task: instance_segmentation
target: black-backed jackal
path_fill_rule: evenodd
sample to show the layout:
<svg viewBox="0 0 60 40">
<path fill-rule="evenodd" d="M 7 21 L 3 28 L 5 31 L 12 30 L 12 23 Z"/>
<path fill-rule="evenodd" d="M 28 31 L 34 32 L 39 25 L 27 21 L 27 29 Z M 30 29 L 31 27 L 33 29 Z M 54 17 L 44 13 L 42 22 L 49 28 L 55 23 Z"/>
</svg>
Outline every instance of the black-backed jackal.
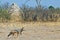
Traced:
<svg viewBox="0 0 60 40">
<path fill-rule="evenodd" d="M 16 33 L 17 37 L 19 34 L 23 34 L 21 33 L 25 30 L 23 30 L 24 28 L 23 26 L 22 28 L 18 30 L 19 29 L 17 29 L 10 31 L 10 34 L 9 32 L 8 37 L 12 35 L 13 37 Z"/>
</svg>

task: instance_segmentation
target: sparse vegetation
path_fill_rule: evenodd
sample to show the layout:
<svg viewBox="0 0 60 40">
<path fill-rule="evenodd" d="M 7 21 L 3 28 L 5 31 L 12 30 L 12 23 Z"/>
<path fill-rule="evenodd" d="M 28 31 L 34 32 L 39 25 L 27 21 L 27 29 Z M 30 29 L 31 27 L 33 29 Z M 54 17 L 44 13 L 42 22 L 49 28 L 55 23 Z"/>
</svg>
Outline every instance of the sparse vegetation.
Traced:
<svg viewBox="0 0 60 40">
<path fill-rule="evenodd" d="M 34 21 L 47 22 L 55 22 L 60 21 L 60 8 L 55 8 L 52 6 L 47 7 L 49 8 L 45 8 L 41 6 L 40 1 L 36 0 L 37 6 L 35 8 L 28 6 L 25 5 L 25 4 L 21 7 L 22 11 L 23 11 L 21 15 L 20 15 L 24 21 Z M 2 5 L 0 5 L 0 17 L 0 22 L 2 22 L 9 21 L 11 17 L 11 14 L 9 14 L 8 9 L 9 6 L 7 2 L 6 4 Z M 1 6 L 5 6 L 3 7 L 1 7 Z"/>
<path fill-rule="evenodd" d="M 48 22 L 53 22 L 60 21 L 60 8 L 55 8 L 52 6 L 47 7 L 49 8 L 45 8 L 40 5 L 40 1 L 36 0 L 37 6 L 35 8 L 24 5 L 22 8 L 23 10 L 23 17 L 22 15 L 23 19 L 23 20 L 28 21 L 26 20 L 31 21 L 38 21 L 46 22 L 50 21 Z"/>
<path fill-rule="evenodd" d="M 4 8 L 0 7 L 0 22 L 8 22 L 6 21 L 10 20 L 10 14 L 9 14 L 7 9 L 2 9 Z"/>
</svg>

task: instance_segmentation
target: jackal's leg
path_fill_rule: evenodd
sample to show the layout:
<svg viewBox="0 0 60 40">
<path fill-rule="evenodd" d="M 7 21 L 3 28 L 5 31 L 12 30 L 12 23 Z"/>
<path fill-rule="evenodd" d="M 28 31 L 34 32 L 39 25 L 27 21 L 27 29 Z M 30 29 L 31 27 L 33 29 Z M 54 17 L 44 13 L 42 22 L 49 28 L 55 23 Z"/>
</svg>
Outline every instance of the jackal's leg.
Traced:
<svg viewBox="0 0 60 40">
<path fill-rule="evenodd" d="M 17 32 L 13 34 L 14 38 L 18 37 L 19 33 L 18 34 Z"/>
<path fill-rule="evenodd" d="M 22 35 L 22 32 L 20 32 L 20 35 Z"/>
</svg>

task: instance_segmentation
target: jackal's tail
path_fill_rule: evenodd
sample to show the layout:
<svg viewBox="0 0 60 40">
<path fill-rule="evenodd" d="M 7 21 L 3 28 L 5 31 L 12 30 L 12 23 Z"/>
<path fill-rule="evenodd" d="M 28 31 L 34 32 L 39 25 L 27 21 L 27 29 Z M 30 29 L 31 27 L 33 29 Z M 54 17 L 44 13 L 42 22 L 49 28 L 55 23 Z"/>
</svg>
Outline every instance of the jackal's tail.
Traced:
<svg viewBox="0 0 60 40">
<path fill-rule="evenodd" d="M 11 31 L 8 35 L 8 37 L 12 34 Z"/>
</svg>

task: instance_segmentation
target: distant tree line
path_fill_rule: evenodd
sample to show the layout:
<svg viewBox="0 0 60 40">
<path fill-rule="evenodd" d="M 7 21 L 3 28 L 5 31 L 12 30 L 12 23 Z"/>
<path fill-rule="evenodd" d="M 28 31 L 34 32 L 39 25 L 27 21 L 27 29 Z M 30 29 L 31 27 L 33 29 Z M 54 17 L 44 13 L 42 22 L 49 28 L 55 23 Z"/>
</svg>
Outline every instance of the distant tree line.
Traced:
<svg viewBox="0 0 60 40">
<path fill-rule="evenodd" d="M 34 7 L 35 8 L 27 6 L 24 4 L 21 8 L 22 12 L 23 11 L 20 16 L 22 17 L 22 20 L 27 21 L 34 21 L 47 22 L 55 22 L 60 21 L 60 8 L 55 8 L 52 6 L 50 6 L 47 8 L 42 7 L 39 3 L 38 5 L 38 1 L 36 1 L 38 6 Z M 5 5 L 0 5 L 0 22 L 6 22 L 10 21 L 11 15 L 12 14 L 9 14 L 8 10 L 9 4 L 7 3 L 3 4 Z"/>
<path fill-rule="evenodd" d="M 42 21 L 46 22 L 47 21 L 52 21 L 50 22 L 54 21 L 53 22 L 59 21 L 60 17 L 60 8 L 55 8 L 52 6 L 47 7 L 49 8 L 44 8 L 41 6 L 33 8 L 34 7 L 23 6 L 22 8 L 23 12 L 22 16 L 23 15 L 22 17 L 24 21 Z"/>
<path fill-rule="evenodd" d="M 24 5 L 22 6 L 23 14 L 22 13 L 23 16 L 22 17 L 24 21 L 35 21 L 48 22 L 53 22 L 60 21 L 60 8 L 55 8 L 52 6 L 47 7 L 49 8 L 43 8 L 45 7 L 41 6 L 40 1 L 42 0 L 36 0 L 37 6 L 35 6 L 35 8 Z"/>
</svg>

